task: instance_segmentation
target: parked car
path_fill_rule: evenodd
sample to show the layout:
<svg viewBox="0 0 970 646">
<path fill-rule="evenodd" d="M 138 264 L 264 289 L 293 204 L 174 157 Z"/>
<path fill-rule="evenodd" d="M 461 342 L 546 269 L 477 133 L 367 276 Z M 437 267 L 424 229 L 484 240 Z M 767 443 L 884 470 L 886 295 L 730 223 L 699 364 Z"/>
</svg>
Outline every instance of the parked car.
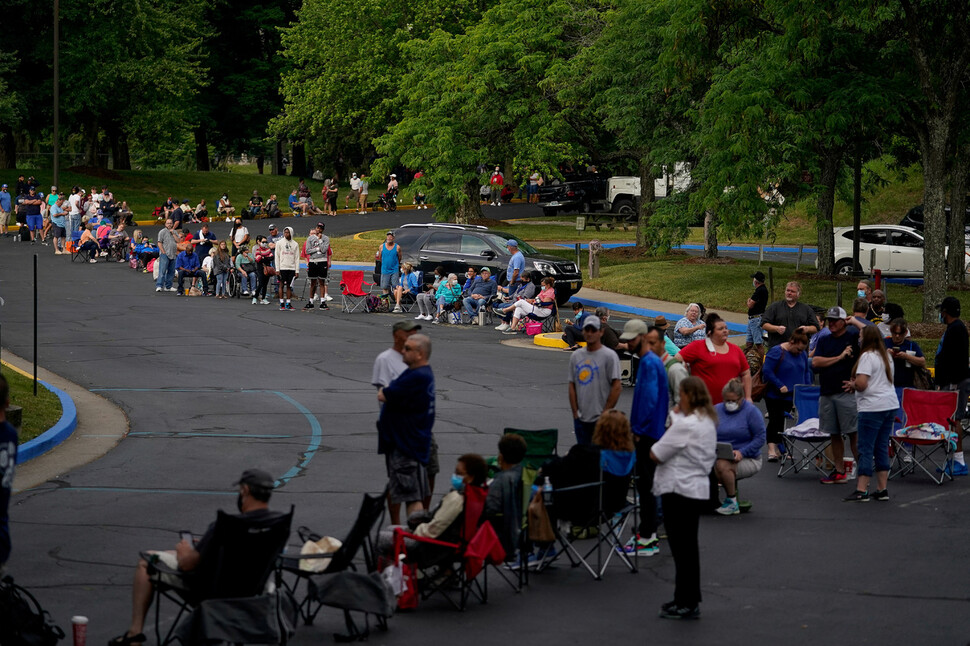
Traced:
<svg viewBox="0 0 970 646">
<path fill-rule="evenodd" d="M 923 277 L 924 238 L 922 234 L 913 228 L 897 225 L 867 225 L 860 227 L 859 238 L 860 246 L 859 265 L 856 269 L 868 273 L 874 268 L 880 269 L 884 275 L 907 277 Z M 840 275 L 852 274 L 852 260 L 854 232 L 852 227 L 840 227 L 834 229 L 834 240 L 835 272 Z M 970 255 L 966 254 L 965 267 L 970 259 Z"/>
<path fill-rule="evenodd" d="M 923 232 L 925 227 L 924 218 L 924 206 L 921 204 L 911 208 L 903 218 L 899 224 L 916 230 L 921 233 Z M 966 207 L 965 228 L 964 226 L 965 240 L 965 245 L 970 246 L 970 207 Z M 950 206 L 945 206 L 946 232 L 946 239 L 948 245 L 949 243 L 949 232 L 952 210 Z"/>
<path fill-rule="evenodd" d="M 469 267 L 491 266 L 493 274 L 500 284 L 506 281 L 506 270 L 510 257 L 506 245 L 507 240 L 515 238 L 525 258 L 525 269 L 531 272 L 533 281 L 537 283 L 545 276 L 552 276 L 555 280 L 557 302 L 561 305 L 582 288 L 582 277 L 577 263 L 555 256 L 542 254 L 521 239 L 510 234 L 480 226 L 445 224 L 406 224 L 394 230 L 395 240 L 401 247 L 403 260 L 410 263 L 423 274 L 423 282 L 429 284 L 433 282 L 433 271 L 438 266 L 443 266 L 447 272 L 463 276 Z M 375 284 L 380 282 L 380 265 L 378 260 L 375 264 L 374 278 Z"/>
<path fill-rule="evenodd" d="M 566 176 L 563 181 L 555 180 L 551 183 L 539 187 L 538 196 L 538 205 L 547 217 L 561 213 L 575 212 L 590 213 L 606 196 L 606 178 L 597 174 L 576 174 Z"/>
</svg>

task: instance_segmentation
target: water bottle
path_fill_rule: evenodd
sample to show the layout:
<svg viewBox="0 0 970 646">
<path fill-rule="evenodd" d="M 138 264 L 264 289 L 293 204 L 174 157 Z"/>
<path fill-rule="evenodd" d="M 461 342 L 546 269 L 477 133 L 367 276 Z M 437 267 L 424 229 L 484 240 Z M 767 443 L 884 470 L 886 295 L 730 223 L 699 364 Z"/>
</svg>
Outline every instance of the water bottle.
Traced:
<svg viewBox="0 0 970 646">
<path fill-rule="evenodd" d="M 546 504 L 551 504 L 552 500 L 553 487 L 550 479 L 546 476 L 545 481 L 543 488 L 543 499 Z"/>
</svg>

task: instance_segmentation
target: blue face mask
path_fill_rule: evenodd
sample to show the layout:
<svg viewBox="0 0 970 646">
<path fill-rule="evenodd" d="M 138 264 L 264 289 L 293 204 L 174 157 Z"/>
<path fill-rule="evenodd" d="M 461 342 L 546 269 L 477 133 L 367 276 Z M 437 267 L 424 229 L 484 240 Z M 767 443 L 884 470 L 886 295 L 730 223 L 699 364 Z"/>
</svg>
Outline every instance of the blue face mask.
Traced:
<svg viewBox="0 0 970 646">
<path fill-rule="evenodd" d="M 457 474 L 451 474 L 451 485 L 453 489 L 460 492 L 464 489 L 465 483 L 463 477 Z"/>
<path fill-rule="evenodd" d="M 944 319 L 942 312 L 940 312 L 938 316 L 938 319 L 940 323 L 944 323 L 945 322 Z"/>
<path fill-rule="evenodd" d="M 866 296 L 866 294 L 864 290 L 857 290 L 857 297 L 860 298 L 865 298 Z"/>
</svg>

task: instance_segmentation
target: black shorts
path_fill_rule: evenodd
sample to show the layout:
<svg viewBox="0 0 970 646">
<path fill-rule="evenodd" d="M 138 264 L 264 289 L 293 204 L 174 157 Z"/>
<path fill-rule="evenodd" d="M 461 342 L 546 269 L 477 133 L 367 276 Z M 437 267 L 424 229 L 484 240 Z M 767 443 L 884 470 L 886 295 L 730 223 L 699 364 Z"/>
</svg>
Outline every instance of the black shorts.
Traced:
<svg viewBox="0 0 970 646">
<path fill-rule="evenodd" d="M 280 284 L 292 288 L 296 273 L 294 270 L 278 270 Z"/>
<path fill-rule="evenodd" d="M 328 269 L 327 264 L 324 260 L 319 262 L 307 262 L 308 271 L 307 275 L 308 279 L 327 279 L 328 275 Z"/>
<path fill-rule="evenodd" d="M 65 238 L 66 234 L 66 229 L 57 225 L 53 225 L 53 237 L 58 238 Z"/>
</svg>

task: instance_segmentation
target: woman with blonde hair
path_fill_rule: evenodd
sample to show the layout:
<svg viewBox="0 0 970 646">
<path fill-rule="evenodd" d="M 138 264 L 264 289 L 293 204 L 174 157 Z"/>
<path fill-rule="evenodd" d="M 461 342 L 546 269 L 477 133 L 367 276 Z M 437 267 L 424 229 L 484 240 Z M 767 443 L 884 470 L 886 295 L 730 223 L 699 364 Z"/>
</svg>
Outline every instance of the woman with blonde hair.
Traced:
<svg viewBox="0 0 970 646">
<path fill-rule="evenodd" d="M 870 498 L 868 487 L 873 475 L 874 461 L 877 488 L 872 497 L 880 501 L 889 501 L 887 486 L 890 465 L 888 450 L 893 424 L 899 403 L 894 386 L 894 365 L 888 354 L 883 337 L 874 325 L 862 328 L 860 354 L 848 383 L 855 392 L 857 409 L 858 455 L 856 490 L 843 500 L 847 502 L 867 502 Z"/>
<path fill-rule="evenodd" d="M 717 417 L 706 385 L 699 377 L 691 376 L 680 382 L 680 413 L 672 412 L 672 424 L 650 450 L 650 458 L 658 464 L 654 477 L 653 494 L 661 496 L 669 544 L 676 570 L 674 599 L 661 607 L 660 617 L 672 619 L 694 619 L 700 616 L 699 604 L 701 600 L 698 537 L 699 516 L 710 496 L 708 475 L 715 462 L 717 437 L 716 427 Z"/>
<path fill-rule="evenodd" d="M 402 264 L 402 273 L 399 279 L 399 284 L 394 288 L 395 304 L 393 312 L 398 313 L 402 312 L 401 303 L 401 299 L 404 294 L 409 294 L 416 299 L 419 288 L 418 275 L 414 270 L 413 264 L 406 262 Z"/>
</svg>

